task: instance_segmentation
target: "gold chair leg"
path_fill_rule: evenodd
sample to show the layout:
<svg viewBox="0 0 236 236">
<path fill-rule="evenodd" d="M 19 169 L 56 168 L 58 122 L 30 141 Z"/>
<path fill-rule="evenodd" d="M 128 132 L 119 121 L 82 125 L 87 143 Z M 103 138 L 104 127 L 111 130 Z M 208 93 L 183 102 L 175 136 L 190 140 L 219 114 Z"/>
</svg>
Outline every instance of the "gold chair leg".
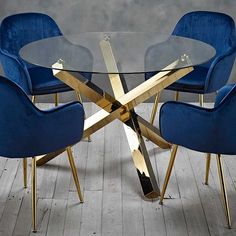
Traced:
<svg viewBox="0 0 236 236">
<path fill-rule="evenodd" d="M 178 101 L 179 99 L 179 91 L 176 91 L 175 94 L 175 101 Z"/>
<path fill-rule="evenodd" d="M 54 96 L 54 100 L 56 108 L 57 107 L 59 103 L 59 97 L 58 93 L 55 93 Z"/>
<path fill-rule="evenodd" d="M 32 157 L 32 168 L 31 185 L 32 202 L 32 230 L 33 232 L 37 232 L 36 227 L 36 204 L 37 194 L 36 177 L 36 158 L 34 157 Z"/>
<path fill-rule="evenodd" d="M 83 102 L 81 95 L 79 92 L 75 91 L 76 93 L 77 98 L 80 103 L 82 104 Z M 88 142 L 91 142 L 91 137 L 90 136 L 86 137 L 88 138 Z"/>
<path fill-rule="evenodd" d="M 23 178 L 24 188 L 27 188 L 27 158 L 23 158 Z"/>
<path fill-rule="evenodd" d="M 157 111 L 159 101 L 160 97 L 160 92 L 158 93 L 157 94 L 155 98 L 154 104 L 152 110 L 150 121 L 151 124 L 155 123 L 154 122 Z"/>
<path fill-rule="evenodd" d="M 206 160 L 206 166 L 205 181 L 205 185 L 208 185 L 209 174 L 210 168 L 211 158 L 211 154 L 209 153 L 207 153 Z"/>
<path fill-rule="evenodd" d="M 35 104 L 36 100 L 36 96 L 34 94 L 31 99 L 32 103 Z"/>
<path fill-rule="evenodd" d="M 173 149 L 172 150 L 170 159 L 166 174 L 163 186 L 160 197 L 160 204 L 163 204 L 163 201 L 166 190 L 170 177 L 174 163 L 178 147 L 177 145 L 173 145 Z"/>
<path fill-rule="evenodd" d="M 227 219 L 228 227 L 231 228 L 231 220 L 229 207 L 227 194 L 225 182 L 224 177 L 220 154 L 218 154 L 216 155 L 217 161 L 217 163 L 219 176 L 221 187 L 222 198 L 224 206 Z"/>
<path fill-rule="evenodd" d="M 77 100 L 82 104 L 83 103 L 81 95 L 79 92 L 75 91 L 76 92 Z"/>
<path fill-rule="evenodd" d="M 199 104 L 202 108 L 204 105 L 204 95 L 203 94 L 199 94 Z"/>
<path fill-rule="evenodd" d="M 71 147 L 67 147 L 68 160 L 69 160 L 70 165 L 72 173 L 74 180 L 77 190 L 80 201 L 81 202 L 83 203 L 84 202 L 83 197 L 80 186 L 79 179 L 77 173 L 76 167 L 74 161 L 73 155 L 72 152 Z"/>
</svg>

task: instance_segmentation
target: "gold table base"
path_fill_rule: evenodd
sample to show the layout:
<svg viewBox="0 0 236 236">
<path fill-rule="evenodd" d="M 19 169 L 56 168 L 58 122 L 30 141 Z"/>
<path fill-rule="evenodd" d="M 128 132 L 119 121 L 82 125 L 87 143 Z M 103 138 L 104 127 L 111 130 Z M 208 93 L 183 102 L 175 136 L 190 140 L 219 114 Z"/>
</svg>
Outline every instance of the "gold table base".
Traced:
<svg viewBox="0 0 236 236">
<path fill-rule="evenodd" d="M 101 108 L 103 108 L 85 120 L 84 134 L 83 137 L 87 137 L 116 119 L 119 119 L 123 124 L 131 152 L 134 164 L 136 168 L 143 192 L 146 198 L 151 199 L 155 199 L 159 197 L 160 193 L 144 141 L 142 135 L 157 145 L 162 148 L 170 148 L 170 144 L 161 137 L 159 130 L 147 121 L 135 113 L 134 108 L 139 104 L 145 101 L 179 79 L 192 71 L 193 67 L 178 69 L 174 69 L 178 62 L 178 60 L 169 65 L 161 72 L 160 72 L 130 91 L 125 92 L 122 82 L 124 82 L 118 73 L 118 69 L 116 63 L 109 40 L 101 40 L 100 46 L 107 69 L 108 73 L 110 71 L 114 72 L 108 75 L 114 93 L 114 97 L 107 93 L 90 81 L 85 80 L 79 73 L 63 71 L 63 63 L 58 61 L 56 67 L 58 70 L 52 69 L 55 76 L 76 91 L 82 94 Z M 37 160 L 37 164 L 43 164 L 55 157 L 56 155 L 50 154 Z"/>
</svg>

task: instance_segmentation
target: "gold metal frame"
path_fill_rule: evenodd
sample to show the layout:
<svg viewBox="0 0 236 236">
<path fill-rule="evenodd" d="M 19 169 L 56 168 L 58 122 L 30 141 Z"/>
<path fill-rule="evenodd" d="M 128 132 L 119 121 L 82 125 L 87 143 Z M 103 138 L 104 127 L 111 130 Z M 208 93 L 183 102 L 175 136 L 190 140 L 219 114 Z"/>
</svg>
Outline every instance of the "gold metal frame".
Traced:
<svg viewBox="0 0 236 236">
<path fill-rule="evenodd" d="M 36 100 L 36 96 L 34 94 L 31 99 L 32 103 L 35 104 Z"/>
<path fill-rule="evenodd" d="M 180 95 L 179 91 L 176 91 L 175 94 L 175 101 L 179 101 L 179 93 Z"/>
<path fill-rule="evenodd" d="M 37 216 L 36 211 L 37 211 L 36 207 L 37 195 L 37 182 L 36 177 L 37 179 L 36 166 L 36 158 L 34 157 L 32 157 L 32 166 L 31 183 L 31 188 L 32 200 L 31 198 L 32 204 L 32 230 L 33 232 L 37 232 L 36 227 Z"/>
<path fill-rule="evenodd" d="M 206 157 L 206 167 L 205 180 L 205 184 L 208 185 L 209 176 L 210 168 L 211 159 L 211 155 L 209 152 Z"/>
<path fill-rule="evenodd" d="M 163 187 L 161 192 L 160 199 L 160 203 L 162 206 L 164 198 L 164 197 L 170 177 L 173 167 L 176 156 L 177 151 L 178 147 L 177 145 L 173 145 L 173 146 L 170 159 L 166 174 L 164 181 Z"/>
<path fill-rule="evenodd" d="M 137 170 L 138 174 L 144 194 L 148 198 L 156 198 L 159 194 L 159 190 L 142 136 L 145 137 L 162 148 L 170 148 L 170 144 L 161 137 L 158 129 L 135 113 L 134 108 L 139 104 L 145 101 L 156 94 L 160 92 L 166 87 L 192 71 L 194 67 L 185 68 L 176 70 L 175 67 L 178 62 L 178 60 L 169 65 L 161 72 L 157 74 L 130 91 L 125 91 L 120 77 L 118 71 L 116 63 L 109 40 L 101 40 L 100 46 L 106 66 L 108 71 L 110 83 L 111 83 L 115 97 L 114 97 L 107 93 L 90 81 L 88 81 L 78 73 L 73 72 L 63 71 L 63 61 L 58 61 L 53 67 L 59 69 L 53 70 L 54 76 L 55 76 L 76 91 L 82 94 L 90 100 L 102 108 L 102 109 L 85 120 L 84 134 L 83 137 L 87 137 L 114 120 L 118 119 L 123 123 L 135 166 Z M 43 157 L 38 161 L 45 164 L 50 158 Z M 111 71 L 114 73 L 109 73 Z"/>
<path fill-rule="evenodd" d="M 27 158 L 24 158 L 22 162 L 23 164 L 23 178 L 24 188 L 27 188 Z"/>
<path fill-rule="evenodd" d="M 59 94 L 57 93 L 54 94 L 54 100 L 56 108 L 59 104 Z"/>
<path fill-rule="evenodd" d="M 83 102 L 80 92 L 76 91 L 75 90 L 76 97 L 77 95 L 77 99 L 82 105 L 83 103 Z M 88 142 L 91 142 L 91 137 L 90 136 L 86 137 L 88 138 Z M 85 118 L 86 120 L 86 115 Z"/>
<path fill-rule="evenodd" d="M 227 195 L 226 186 L 224 178 L 223 169 L 221 161 L 221 155 L 219 154 L 216 155 L 218 170 L 220 183 L 221 187 L 221 191 L 223 203 L 227 220 L 228 228 L 231 228 L 231 219 L 229 207 L 228 199 Z"/>
<path fill-rule="evenodd" d="M 76 168 L 72 152 L 71 147 L 69 147 L 66 149 L 67 151 L 68 158 L 72 173 L 76 187 L 80 202 L 83 203 L 84 201 L 80 186 L 79 179 L 78 177 Z"/>
<path fill-rule="evenodd" d="M 156 180 L 148 155 L 143 139 L 139 132 L 140 128 L 138 124 L 138 120 L 136 118 L 134 110 L 128 112 L 126 123 L 123 124 L 126 135 L 131 152 L 134 164 L 136 168 L 142 187 L 145 197 L 152 199 L 157 198 L 160 193 Z M 101 50 L 103 54 L 103 56 L 108 72 L 111 71 L 116 72 L 117 74 L 108 74 L 113 91 L 116 100 L 117 99 L 125 95 L 125 90 L 122 84 L 121 78 L 118 73 L 118 69 L 115 60 L 109 41 L 102 40 L 100 43 Z"/>
<path fill-rule="evenodd" d="M 203 94 L 199 94 L 199 104 L 202 108 L 204 105 L 204 95 Z"/>
<path fill-rule="evenodd" d="M 150 123 L 153 124 L 154 124 L 154 122 L 156 115 L 159 102 L 160 98 L 160 93 L 160 92 L 156 94 L 158 95 L 156 95 L 152 110 L 151 114 Z"/>
</svg>

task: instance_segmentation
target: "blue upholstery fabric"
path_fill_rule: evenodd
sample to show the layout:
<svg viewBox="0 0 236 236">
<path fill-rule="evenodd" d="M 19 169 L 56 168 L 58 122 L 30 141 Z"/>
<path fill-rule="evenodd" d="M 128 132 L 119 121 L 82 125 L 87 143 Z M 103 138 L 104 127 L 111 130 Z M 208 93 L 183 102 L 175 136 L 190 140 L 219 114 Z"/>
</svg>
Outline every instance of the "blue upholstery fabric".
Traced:
<svg viewBox="0 0 236 236">
<path fill-rule="evenodd" d="M 233 19 L 229 16 L 222 13 L 203 11 L 197 11 L 188 13 L 181 18 L 173 30 L 172 35 L 180 36 L 194 39 L 202 41 L 211 45 L 216 49 L 216 56 L 207 63 L 197 66 L 195 66 L 193 71 L 168 87 L 169 90 L 188 92 L 204 94 L 205 93 L 210 93 L 218 90 L 226 84 L 230 75 L 232 67 L 234 63 L 236 50 L 236 42 L 235 25 Z M 146 79 L 150 78 L 150 74 L 145 74 Z"/>
<path fill-rule="evenodd" d="M 31 42 L 45 38 L 63 35 L 62 34 L 59 28 L 52 18 L 42 13 L 22 13 L 20 14 L 12 15 L 5 18 L 2 22 L 0 28 L 0 58 L 3 68 L 6 77 L 14 81 L 26 91 L 28 95 L 33 95 L 48 94 L 58 92 L 62 92 L 72 90 L 69 87 L 55 77 L 53 75 L 51 70 L 46 68 L 36 66 L 23 61 L 19 56 L 19 50 L 25 45 Z M 16 76 L 14 69 L 18 70 L 21 66 L 21 80 Z M 87 79 L 91 79 L 91 74 L 87 74 Z"/>
<path fill-rule="evenodd" d="M 77 102 L 70 103 L 56 108 L 45 111 L 42 111 L 35 107 L 33 103 L 29 99 L 26 94 L 17 84 L 6 78 L 0 76 L 0 111 L 1 115 L 0 120 L 0 156 L 12 158 L 19 158 L 30 157 L 52 152 L 65 147 L 72 145 L 81 140 L 83 132 L 84 122 L 84 110 L 81 104 Z"/>
<path fill-rule="evenodd" d="M 21 14 L 12 15 L 7 17 L 2 21 L 0 29 L 1 35 L 0 34 L 1 40 L 1 48 L 5 50 L 11 54 L 18 56 L 19 50 L 25 45 L 31 42 L 45 38 L 63 35 L 57 25 L 52 18 L 44 14 L 40 13 L 19 13 Z"/>
<path fill-rule="evenodd" d="M 232 87 L 228 86 L 220 91 L 216 100 L 216 105 L 212 110 L 178 102 L 167 102 L 161 107 L 160 114 L 160 126 L 161 134 L 168 142 L 183 146 L 200 152 L 222 154 L 236 154 L 236 144 L 235 146 L 236 132 L 236 84 Z M 227 90 L 230 92 L 226 95 Z"/>
<path fill-rule="evenodd" d="M 0 60 L 2 67 L 3 67 L 5 76 L 12 81 L 13 81 L 17 84 L 29 95 L 33 94 L 33 91 L 31 79 L 26 66 L 19 58 L 4 51 L 0 49 Z"/>
<path fill-rule="evenodd" d="M 33 67 L 28 69 L 28 71 L 30 78 L 35 78 L 31 80 L 32 86 L 32 93 L 35 95 L 48 94 L 52 93 L 69 91 L 71 89 L 67 86 L 65 86 L 65 84 L 59 81 L 53 74 L 52 70 L 48 68 L 44 68 L 40 67 L 36 66 L 38 67 Z"/>
</svg>

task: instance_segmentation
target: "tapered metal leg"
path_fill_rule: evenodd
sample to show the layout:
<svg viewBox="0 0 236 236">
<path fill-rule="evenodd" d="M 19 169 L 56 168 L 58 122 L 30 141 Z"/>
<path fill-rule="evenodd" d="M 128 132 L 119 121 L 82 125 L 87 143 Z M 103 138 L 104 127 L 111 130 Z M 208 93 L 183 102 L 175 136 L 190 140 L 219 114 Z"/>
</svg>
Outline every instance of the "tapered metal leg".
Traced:
<svg viewBox="0 0 236 236">
<path fill-rule="evenodd" d="M 24 188 L 27 188 L 27 158 L 24 158 L 23 161 L 23 178 Z"/>
<path fill-rule="evenodd" d="M 160 197 L 160 204 L 163 204 L 163 201 L 166 190 L 170 177 L 174 163 L 178 147 L 177 145 L 173 145 L 173 149 L 172 150 L 170 159 L 166 174 L 163 186 Z"/>
<path fill-rule="evenodd" d="M 230 229 L 231 227 L 231 220 L 229 207 L 227 194 L 225 182 L 224 177 L 220 154 L 217 154 L 216 159 L 217 157 L 217 163 L 219 176 L 221 187 L 222 198 L 225 210 L 228 226 Z"/>
<path fill-rule="evenodd" d="M 202 108 L 204 105 L 204 95 L 203 94 L 199 94 L 199 104 Z"/>
<path fill-rule="evenodd" d="M 206 167 L 205 180 L 205 184 L 208 185 L 209 174 L 210 168 L 211 159 L 211 155 L 209 152 L 206 157 Z"/>
<path fill-rule="evenodd" d="M 31 99 L 31 100 L 35 105 L 36 100 L 36 96 L 34 94 Z"/>
<path fill-rule="evenodd" d="M 34 157 L 32 157 L 32 168 L 31 185 L 32 202 L 32 230 L 33 232 L 37 232 L 36 227 L 36 204 L 37 194 L 36 177 L 36 158 Z"/>
<path fill-rule="evenodd" d="M 176 91 L 175 94 L 175 101 L 178 101 L 179 99 L 179 91 Z"/>
<path fill-rule="evenodd" d="M 82 104 L 83 103 L 81 95 L 79 92 L 75 91 L 77 98 L 78 101 Z"/>
<path fill-rule="evenodd" d="M 74 180 L 77 190 L 80 201 L 81 202 L 83 203 L 84 201 L 80 186 L 79 179 L 77 173 L 76 167 L 74 161 L 73 155 L 72 152 L 71 147 L 67 147 L 66 151 L 67 149 L 68 158 L 70 165 L 72 173 Z"/>
<path fill-rule="evenodd" d="M 54 100 L 56 108 L 57 107 L 59 103 L 59 97 L 58 93 L 55 93 L 54 96 Z"/>
<path fill-rule="evenodd" d="M 78 101 L 82 104 L 83 104 L 83 102 L 80 92 L 75 91 Z M 90 141 L 91 143 L 91 139 L 90 135 L 87 137 L 89 143 Z M 86 117 L 85 116 L 85 118 L 86 118 Z"/>
<path fill-rule="evenodd" d="M 157 111 L 159 101 L 160 97 L 160 93 L 157 93 L 156 97 L 155 98 L 154 104 L 152 110 L 150 121 L 151 124 L 155 123 L 154 122 Z"/>
</svg>

